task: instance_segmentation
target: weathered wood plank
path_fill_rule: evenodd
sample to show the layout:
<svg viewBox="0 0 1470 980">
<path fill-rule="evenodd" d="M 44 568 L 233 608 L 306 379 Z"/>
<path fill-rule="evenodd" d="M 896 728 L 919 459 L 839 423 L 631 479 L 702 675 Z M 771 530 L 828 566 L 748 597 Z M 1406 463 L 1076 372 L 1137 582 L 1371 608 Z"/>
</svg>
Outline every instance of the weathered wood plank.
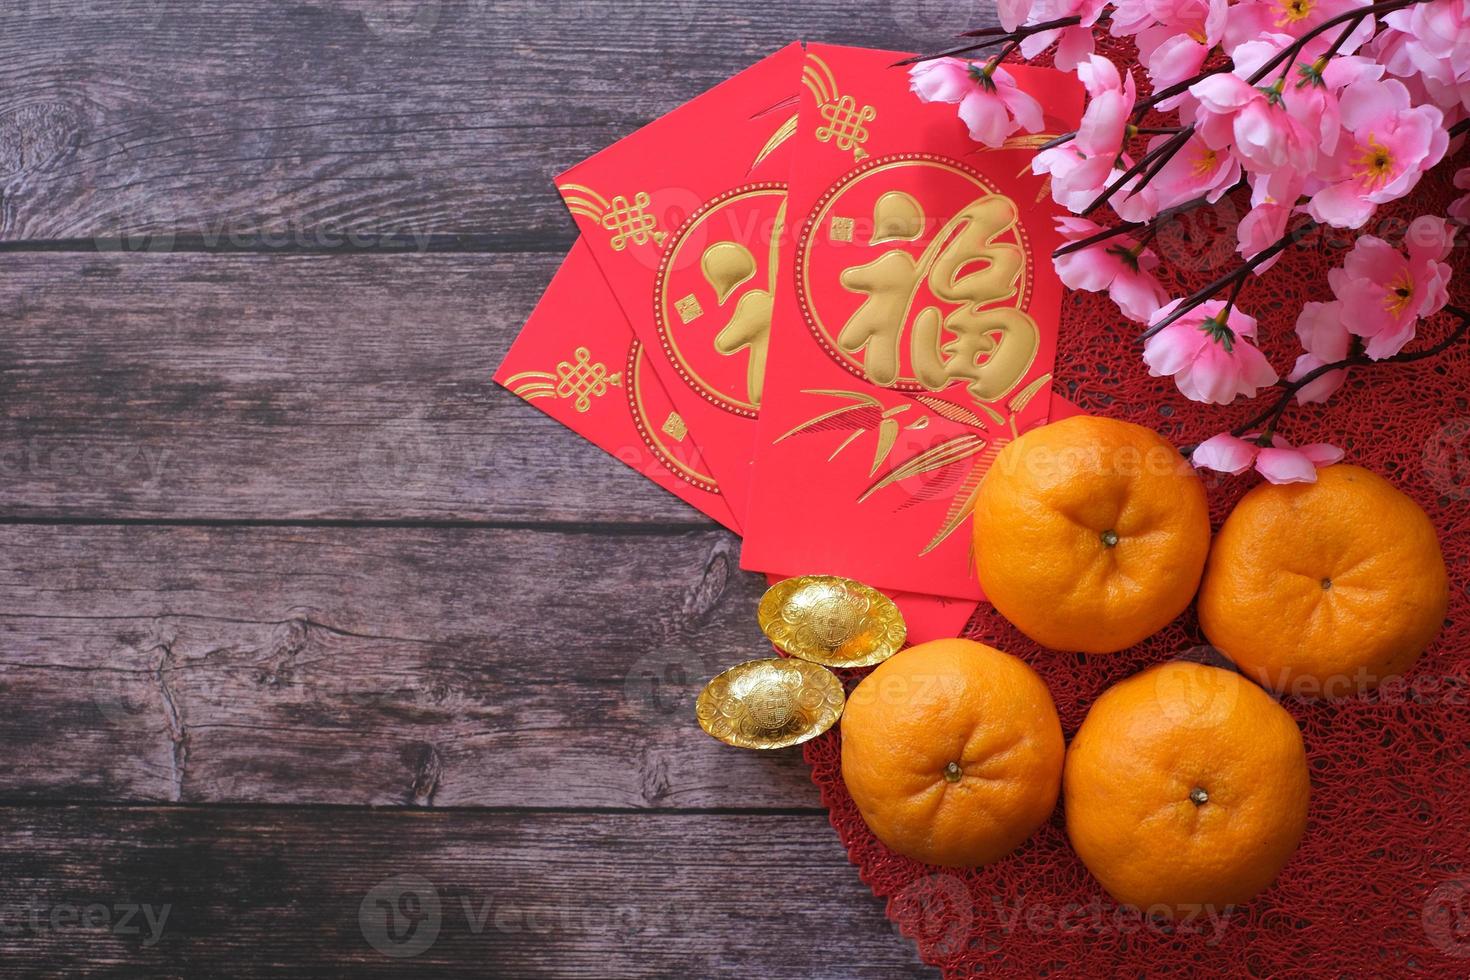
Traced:
<svg viewBox="0 0 1470 980">
<path fill-rule="evenodd" d="M 722 530 L 652 537 L 469 529 L 0 527 L 0 752 L 0 800 L 107 800 L 501 807 L 820 808 L 798 750 L 760 755 L 727 748 L 707 738 L 693 721 L 693 697 L 707 678 L 732 663 L 769 654 L 753 615 L 763 583 L 736 570 L 735 539 Z"/>
<path fill-rule="evenodd" d="M 152 255 L 7 254 L 0 280 L 0 516 L 202 519 L 374 519 L 652 523 L 710 526 L 702 515 L 489 381 L 560 261 L 554 255 L 264 256 L 237 253 Z"/>
<path fill-rule="evenodd" d="M 822 816 L 731 816 L 524 814 L 385 814 L 354 811 L 52 808 L 0 810 L 0 956 L 12 976 L 123 970 L 155 976 L 400 976 L 424 970 L 484 977 L 635 977 L 896 978 L 934 975 L 884 920 L 881 905 L 859 880 Z"/>
<path fill-rule="evenodd" d="M 92 239 L 123 236 L 132 248 L 166 249 L 180 242 L 338 248 L 344 235 L 397 235 L 407 240 L 439 234 L 473 234 L 501 248 L 570 241 L 571 227 L 550 186 L 550 177 L 795 38 L 895 47 L 936 45 L 959 29 L 990 21 L 994 14 L 982 0 L 912 0 L 857 5 L 844 0 L 626 3 L 609 0 L 255 0 L 203 5 L 161 0 L 20 0 L 0 14 L 0 240 Z"/>
</svg>

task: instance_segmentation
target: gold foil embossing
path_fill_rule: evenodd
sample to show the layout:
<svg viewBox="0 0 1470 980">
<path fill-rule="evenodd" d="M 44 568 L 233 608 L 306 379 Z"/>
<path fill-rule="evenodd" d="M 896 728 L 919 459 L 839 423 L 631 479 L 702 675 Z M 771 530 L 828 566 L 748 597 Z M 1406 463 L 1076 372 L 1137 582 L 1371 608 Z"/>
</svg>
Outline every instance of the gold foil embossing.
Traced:
<svg viewBox="0 0 1470 980">
<path fill-rule="evenodd" d="M 675 307 L 682 323 L 686 325 L 700 318 L 703 314 L 703 310 L 697 298 L 692 294 L 684 297 L 676 302 Z"/>
<path fill-rule="evenodd" d="M 688 427 L 680 415 L 676 412 L 670 412 L 661 429 L 664 433 L 681 442 L 687 437 Z"/>
<path fill-rule="evenodd" d="M 780 263 L 780 248 L 786 209 L 786 190 L 783 184 L 765 182 L 745 185 L 715 197 L 696 210 L 674 234 L 662 258 L 653 296 L 659 340 L 677 373 L 689 387 L 706 400 L 733 414 L 754 418 L 758 412 L 766 364 L 775 283 Z M 702 323 L 683 318 L 685 300 L 700 304 Z M 676 329 L 680 319 L 689 330 Z"/>
<path fill-rule="evenodd" d="M 757 271 L 755 259 L 748 248 L 736 241 L 720 241 L 709 246 L 702 255 L 701 268 L 706 280 L 715 291 L 719 304 L 724 305 L 734 291 L 753 277 Z"/>
<path fill-rule="evenodd" d="M 656 383 L 645 364 L 647 357 L 639 341 L 635 340 L 630 345 L 626 370 L 628 405 L 633 422 L 646 447 L 667 470 L 682 480 L 706 492 L 719 494 L 720 490 L 713 476 L 691 465 L 692 454 L 682 445 L 666 443 L 662 436 L 674 434 L 669 430 L 685 424 L 676 412 L 670 412 L 660 427 L 650 416 L 650 410 L 645 398 L 645 384 Z M 676 442 L 682 443 L 683 439 L 679 437 Z"/>
<path fill-rule="evenodd" d="M 922 207 L 912 196 L 901 191 L 890 191 L 883 194 L 877 201 L 874 208 L 874 233 L 870 244 L 878 244 L 894 241 L 913 241 L 919 238 L 924 229 L 924 215 Z"/>
<path fill-rule="evenodd" d="M 589 411 L 593 399 L 605 395 L 610 387 L 619 387 L 623 381 L 621 372 L 609 373 L 605 364 L 593 361 L 588 347 L 577 347 L 572 359 L 559 362 L 554 373 L 537 371 L 522 372 L 507 379 L 506 384 L 515 394 L 528 401 L 546 397 L 553 397 L 573 400 L 573 406 L 578 413 Z"/>
<path fill-rule="evenodd" d="M 838 334 L 838 345 L 849 354 L 866 350 L 864 361 L 870 379 L 881 385 L 892 385 L 898 376 L 899 348 L 921 282 L 938 300 L 958 306 L 946 316 L 935 305 L 920 309 L 911 338 L 911 359 L 918 382 L 938 392 L 955 380 L 965 380 L 976 400 L 994 401 L 1014 388 L 1034 360 L 1040 343 L 1039 329 L 1027 314 L 1015 308 L 991 306 L 1014 298 L 1025 258 L 1019 246 L 995 239 L 1015 226 L 1015 204 L 1000 195 L 987 195 L 972 202 L 947 222 L 917 259 L 898 247 L 872 261 L 847 268 L 840 277 L 843 287 L 868 296 Z M 890 193 L 879 200 L 879 206 L 893 206 Z M 941 341 L 941 327 L 955 339 Z M 875 243 L 900 236 L 875 237 Z"/>
<path fill-rule="evenodd" d="M 822 121 L 812 135 L 821 143 L 830 143 L 842 152 L 851 152 L 855 161 L 861 161 L 870 156 L 863 146 L 870 137 L 866 125 L 878 117 L 874 106 L 859 103 L 852 95 L 841 93 L 830 67 L 817 54 L 809 53 L 803 71 L 803 82 L 816 100 Z"/>
<path fill-rule="evenodd" d="M 642 245 L 652 242 L 660 247 L 668 234 L 659 229 L 657 219 L 647 211 L 651 205 L 651 197 L 646 191 L 637 191 L 630 200 L 626 195 L 616 195 L 610 200 L 591 188 L 577 184 L 566 184 L 561 189 L 568 207 L 574 214 L 590 218 L 612 234 L 608 244 L 616 251 L 623 251 L 629 244 Z"/>
<path fill-rule="evenodd" d="M 807 221 L 797 247 L 798 295 L 805 319 L 823 348 L 843 367 L 875 384 L 912 393 L 939 392 L 961 383 L 975 406 L 995 419 L 1009 397 L 1023 385 L 1041 350 L 1041 331 L 1026 311 L 1032 266 L 1027 234 L 1015 204 L 968 165 L 941 157 L 911 154 L 880 158 L 850 172 L 830 188 Z M 837 220 L 855 213 L 872 215 L 872 229 L 841 250 L 822 248 Z"/>
<path fill-rule="evenodd" d="M 918 430 L 928 427 L 929 416 L 921 416 L 905 426 L 899 418 L 914 406 L 902 404 L 886 409 L 878 399 L 866 393 L 840 390 L 806 389 L 803 393 L 835 397 L 850 402 L 840 407 L 823 412 L 805 421 L 774 440 L 773 445 L 795 436 L 815 432 L 836 430 L 849 432 L 828 457 L 829 463 L 867 432 L 876 431 L 877 438 L 869 476 L 873 476 L 887 459 L 897 441 L 901 429 Z"/>
</svg>

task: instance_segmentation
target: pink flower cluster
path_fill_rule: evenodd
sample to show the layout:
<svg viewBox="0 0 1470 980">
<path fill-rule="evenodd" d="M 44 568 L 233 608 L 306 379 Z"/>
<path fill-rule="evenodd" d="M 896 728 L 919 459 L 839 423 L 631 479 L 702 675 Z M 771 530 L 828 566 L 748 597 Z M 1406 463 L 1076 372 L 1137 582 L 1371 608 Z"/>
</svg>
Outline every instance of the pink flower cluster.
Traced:
<svg viewBox="0 0 1470 980">
<path fill-rule="evenodd" d="M 1258 322 L 1241 308 L 1248 279 L 1268 273 L 1282 251 L 1315 224 L 1364 231 L 1380 206 L 1400 200 L 1465 140 L 1455 135 L 1470 116 L 1470 0 L 997 0 L 1005 37 L 987 40 L 1032 58 L 1054 43 L 1056 67 L 1075 72 L 1089 96 L 1080 127 L 1033 157 L 1032 172 L 1047 176 L 1054 200 L 1076 216 L 1058 220 L 1066 246 L 1056 256 L 1057 275 L 1071 289 L 1107 292 L 1125 318 L 1147 325 L 1143 358 L 1151 374 L 1171 377 L 1183 395 L 1206 404 L 1226 404 L 1278 383 L 1278 374 L 1256 344 Z M 1446 307 L 1455 223 L 1470 224 L 1470 166 L 1455 174 L 1455 186 L 1465 192 L 1444 217 L 1422 217 L 1411 225 L 1400 246 L 1365 232 L 1330 278 L 1332 300 L 1305 304 L 1295 321 L 1302 352 L 1285 382 L 1299 403 L 1324 402 L 1345 382 L 1349 366 L 1394 356 L 1416 335 L 1420 321 Z M 1242 186 L 1249 187 L 1250 208 L 1233 230 L 1242 266 L 1222 283 L 1231 296 L 1172 299 L 1160 284 L 1153 236 L 1168 215 L 1211 203 Z M 1043 111 L 1004 70 L 993 46 L 982 63 L 945 58 L 914 67 L 911 87 L 923 100 L 956 103 L 974 139 L 996 148 L 1018 130 L 1041 131 Z M 1279 415 L 1247 440 L 1223 435 L 1200 445 L 1195 462 L 1232 473 L 1253 467 L 1273 481 L 1306 480 L 1335 451 L 1320 445 L 1294 450 L 1272 431 Z M 1138 78 L 1094 52 L 1097 30 L 1133 39 L 1153 96 L 1141 101 Z M 1093 218 L 1105 202 L 1123 229 Z"/>
</svg>

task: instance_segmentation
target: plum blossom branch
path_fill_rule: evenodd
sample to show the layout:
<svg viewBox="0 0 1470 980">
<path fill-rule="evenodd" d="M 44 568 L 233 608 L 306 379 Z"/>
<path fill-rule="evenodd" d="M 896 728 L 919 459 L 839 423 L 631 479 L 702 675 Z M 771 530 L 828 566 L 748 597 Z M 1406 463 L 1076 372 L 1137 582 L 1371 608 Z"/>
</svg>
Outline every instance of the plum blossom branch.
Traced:
<svg viewBox="0 0 1470 980">
<path fill-rule="evenodd" d="M 1312 40 L 1339 25 L 1346 25 L 1345 30 L 1324 58 L 1332 57 L 1363 20 L 1370 16 L 1389 13 L 1430 0 L 1384 0 L 1337 15 L 1308 31 L 1268 59 L 1245 82 L 1255 87 L 1276 68 L 1284 66 L 1283 77 L 1277 84 L 1277 93 L 1284 82 L 1285 73 Z M 1197 124 L 1191 123 L 1183 127 L 1167 142 L 1157 147 L 1108 183 L 1100 194 L 1080 212 L 1083 216 L 1090 215 L 1107 203 L 1121 190 L 1127 187 L 1131 193 L 1136 193 L 1154 179 L 1172 157 L 1176 155 L 1196 132 Z M 1192 78 L 1163 90 L 1134 108 L 1139 118 L 1149 109 L 1165 100 L 1185 93 L 1201 81 L 1231 70 L 1229 64 L 1202 71 Z M 1059 145 L 1074 133 L 1059 138 L 1053 142 Z M 1134 186 L 1128 187 L 1133 178 L 1139 178 Z"/>
<path fill-rule="evenodd" d="M 1300 241 L 1319 227 L 1317 222 L 1308 220 L 1282 237 L 1277 242 L 1245 262 L 1240 266 L 1203 287 L 1180 302 L 1175 310 L 1161 318 L 1140 335 L 1140 340 L 1146 340 L 1157 334 L 1174 322 L 1210 299 L 1224 289 L 1242 282 L 1259 267 Z"/>
<path fill-rule="evenodd" d="M 1077 76 L 1087 94 L 1084 111 L 1073 132 L 1045 137 L 1030 167 L 1067 213 L 1056 219 L 1062 243 L 1052 254 L 1058 276 L 1068 288 L 1107 293 L 1123 316 L 1141 324 L 1142 358 L 1154 376 L 1171 376 L 1185 397 L 1220 406 L 1271 388 L 1273 405 L 1237 431 L 1267 423 L 1246 440 L 1225 431 L 1202 444 L 1195 464 L 1236 474 L 1253 465 L 1274 482 L 1308 481 L 1342 452 L 1319 442 L 1294 450 L 1274 431 L 1288 403 L 1324 402 L 1360 366 L 1430 357 L 1470 334 L 1470 314 L 1447 305 L 1457 226 L 1470 226 L 1470 166 L 1453 176 L 1459 199 L 1413 221 L 1400 246 L 1361 231 L 1382 207 L 1405 199 L 1470 131 L 1470 0 L 1311 0 L 1282 9 L 1283 0 L 996 0 L 1001 26 L 966 32 L 967 44 L 944 54 L 983 52 L 987 60 L 965 61 L 933 55 L 909 59 L 911 87 L 925 102 L 954 102 L 973 139 L 995 149 L 1019 130 L 1042 133 L 1041 107 L 1027 91 L 1029 78 L 1000 66 L 1016 51 L 1030 59 L 1055 46 L 1054 66 Z M 1303 347 L 1285 382 L 1256 344 L 1259 325 L 1249 308 L 1248 287 L 1294 246 L 1323 226 L 1354 231 L 1357 241 L 1341 266 L 1328 272 L 1333 298 L 1301 304 L 1294 326 Z M 1181 299 L 1172 299 L 1157 272 L 1172 256 L 1154 250 L 1162 228 L 1183 213 L 1218 201 L 1246 186 L 1250 202 L 1227 232 L 1240 259 L 1238 265 Z M 1462 319 L 1449 338 L 1423 351 L 1404 353 L 1424 320 L 1447 308 Z M 1096 52 L 1098 23 L 1136 45 L 1137 65 L 1123 66 Z M 1152 92 L 1139 98 L 1140 68 Z M 1095 218 L 1107 206 L 1112 220 Z"/>
<path fill-rule="evenodd" d="M 939 52 L 915 55 L 894 63 L 893 67 L 906 67 L 923 62 L 949 57 L 957 57 L 1003 45 L 1011 46 L 1007 53 L 1028 37 L 1047 32 L 1081 25 L 1081 16 L 1073 15 L 1036 24 L 1023 26 L 1009 32 L 999 28 L 986 28 L 960 35 L 962 37 L 984 37 L 976 43 Z"/>
<path fill-rule="evenodd" d="M 1430 347 L 1416 351 L 1405 351 L 1376 361 L 1360 351 L 1334 362 L 1321 365 L 1292 381 L 1280 381 L 1281 394 L 1271 406 L 1232 430 L 1232 436 L 1241 437 L 1259 429 L 1263 431 L 1262 439 L 1269 439 L 1293 398 L 1302 390 L 1325 375 L 1348 368 L 1409 363 L 1433 357 L 1445 352 L 1463 339 L 1470 330 L 1470 311 L 1448 304 L 1444 310 L 1461 321 L 1444 339 Z"/>
<path fill-rule="evenodd" d="M 1366 17 L 1389 13 L 1430 0 L 1384 0 L 1369 6 L 1356 8 L 1331 18 L 1305 33 L 1264 63 L 1260 68 L 1247 79 L 1248 84 L 1255 85 L 1262 81 L 1271 71 L 1284 63 L 1289 67 L 1310 41 L 1339 25 L 1351 23 L 1348 35 Z"/>
<path fill-rule="evenodd" d="M 1096 233 L 1061 246 L 1053 252 L 1054 258 L 1065 256 L 1114 237 L 1140 229 L 1147 229 L 1146 234 L 1150 238 L 1166 223 L 1173 218 L 1211 203 L 1209 196 L 1202 196 L 1161 211 L 1153 218 L 1147 221 L 1126 221 L 1106 228 Z"/>
</svg>

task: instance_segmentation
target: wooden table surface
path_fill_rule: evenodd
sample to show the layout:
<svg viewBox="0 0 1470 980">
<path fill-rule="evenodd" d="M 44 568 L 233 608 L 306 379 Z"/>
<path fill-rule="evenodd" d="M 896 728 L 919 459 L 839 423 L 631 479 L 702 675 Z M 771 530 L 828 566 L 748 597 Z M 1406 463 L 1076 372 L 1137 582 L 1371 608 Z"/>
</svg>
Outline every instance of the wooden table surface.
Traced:
<svg viewBox="0 0 1470 980">
<path fill-rule="evenodd" d="M 968 0 L 751 0 L 733 5 L 689 0 L 13 0 L 0 13 L 0 684 L 0 959 L 5 973 L 146 970 L 150 976 L 402 974 L 410 968 L 484 976 L 929 977 L 847 861 L 797 752 L 758 757 L 714 745 L 693 725 L 692 695 L 713 672 L 763 649 L 752 615 L 762 584 L 738 570 L 736 539 L 488 381 L 574 236 L 551 176 L 797 37 L 913 49 L 992 17 Z"/>
</svg>

